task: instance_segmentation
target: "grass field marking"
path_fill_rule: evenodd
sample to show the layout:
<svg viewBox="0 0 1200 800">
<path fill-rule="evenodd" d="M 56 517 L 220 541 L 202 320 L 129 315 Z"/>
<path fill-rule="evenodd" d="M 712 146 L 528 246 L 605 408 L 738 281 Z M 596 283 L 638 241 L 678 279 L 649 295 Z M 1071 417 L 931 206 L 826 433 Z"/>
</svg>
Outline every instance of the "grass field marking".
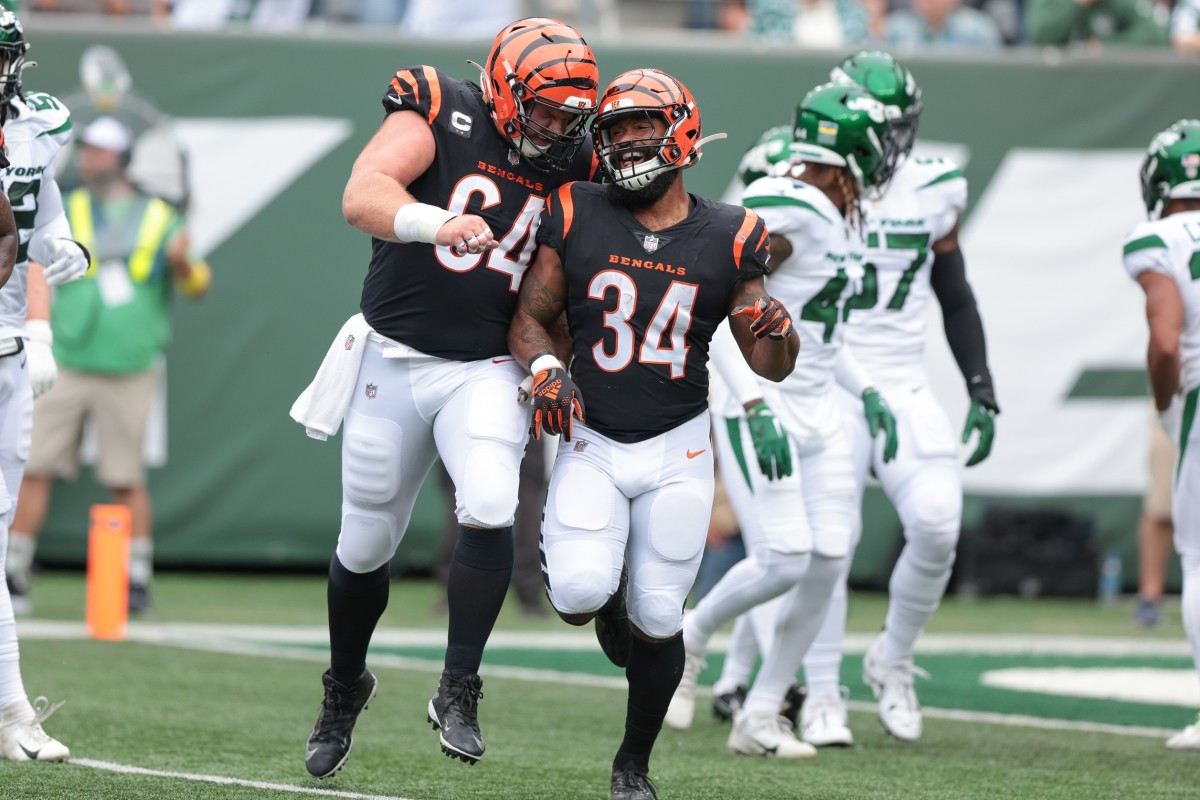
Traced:
<svg viewBox="0 0 1200 800">
<path fill-rule="evenodd" d="M 1098 733 L 1147 738 L 1166 738 L 1177 733 L 1178 729 L 1166 729 L 1136 726 L 1130 726 L 1036 717 L 1023 715 L 922 707 L 924 717 L 954 721 L 1051 730 Z M 877 704 L 869 702 L 849 701 L 848 708 L 857 711 L 878 712 Z"/>
<path fill-rule="evenodd" d="M 1189 642 L 1181 638 L 1153 638 L 1140 635 L 1120 636 L 1073 636 L 1025 634 L 982 635 L 970 634 L 925 634 L 918 643 L 915 654 L 955 653 L 1096 656 L 1142 656 L 1191 657 Z M 151 642 L 170 642 L 201 637 L 275 642 L 324 644 L 328 642 L 328 629 L 324 626 L 308 626 L 133 622 L 128 625 L 128 639 Z M 489 646 L 527 649 L 592 650 L 597 646 L 592 631 L 565 630 L 561 631 L 495 631 L 489 639 Z M 88 636 L 86 626 L 82 622 L 18 619 L 18 636 L 23 639 L 82 639 Z M 445 628 L 427 629 L 383 628 L 372 637 L 372 644 L 378 646 L 445 646 L 446 638 Z M 878 634 L 848 634 L 845 644 L 845 653 L 862 655 Z M 729 638 L 722 634 L 714 637 L 710 649 L 715 652 L 726 652 Z"/>
<path fill-rule="evenodd" d="M 222 776 L 164 771 L 89 759 L 72 759 L 69 763 L 76 766 L 103 770 L 116 773 L 174 779 L 275 791 L 290 793 L 357 800 L 409 800 L 409 798 L 381 795 L 372 795 L 359 793 L 240 779 Z"/>
</svg>

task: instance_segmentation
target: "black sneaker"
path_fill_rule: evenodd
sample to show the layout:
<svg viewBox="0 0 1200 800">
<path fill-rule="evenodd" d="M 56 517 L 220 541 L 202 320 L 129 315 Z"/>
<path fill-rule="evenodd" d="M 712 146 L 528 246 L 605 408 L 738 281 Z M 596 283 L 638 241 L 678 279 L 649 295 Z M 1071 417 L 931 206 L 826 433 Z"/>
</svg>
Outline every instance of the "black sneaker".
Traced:
<svg viewBox="0 0 1200 800">
<path fill-rule="evenodd" d="M 805 686 L 794 682 L 787 690 L 779 715 L 788 720 L 793 730 L 798 730 L 798 721 L 801 709 L 805 699 L 807 690 Z"/>
<path fill-rule="evenodd" d="M 327 778 L 340 770 L 348 758 L 352 747 L 352 731 L 359 715 L 374 697 L 377 689 L 377 679 L 367 670 L 363 674 L 352 686 L 346 686 L 333 679 L 328 670 L 321 676 L 325 692 L 323 701 L 316 723 L 307 743 L 306 756 L 306 766 L 310 774 L 317 778 Z"/>
<path fill-rule="evenodd" d="M 449 758 L 457 758 L 472 765 L 483 757 L 485 746 L 478 723 L 477 710 L 478 701 L 482 698 L 482 679 L 473 673 L 460 678 L 451 677 L 447 671 L 443 671 L 436 695 L 429 701 L 427 712 L 428 720 L 435 730 L 439 730 L 441 749 Z"/>
<path fill-rule="evenodd" d="M 628 664 L 632 643 L 632 636 L 627 611 L 626 599 L 628 579 L 628 570 L 626 566 L 622 571 L 617 589 L 613 595 L 595 615 L 595 632 L 601 648 L 610 661 L 618 667 L 625 668 Z"/>
<path fill-rule="evenodd" d="M 657 800 L 656 790 L 645 771 L 631 764 L 627 764 L 621 768 L 614 768 L 612 774 L 610 800 Z"/>
<path fill-rule="evenodd" d="M 713 696 L 712 709 L 714 717 L 725 722 L 732 721 L 734 715 L 743 705 L 749 689 L 745 686 L 739 684 L 734 691 Z"/>
<path fill-rule="evenodd" d="M 143 584 L 134 584 L 130 583 L 128 591 L 128 613 L 135 615 L 146 614 L 152 610 L 152 604 L 149 591 L 147 586 Z"/>
</svg>

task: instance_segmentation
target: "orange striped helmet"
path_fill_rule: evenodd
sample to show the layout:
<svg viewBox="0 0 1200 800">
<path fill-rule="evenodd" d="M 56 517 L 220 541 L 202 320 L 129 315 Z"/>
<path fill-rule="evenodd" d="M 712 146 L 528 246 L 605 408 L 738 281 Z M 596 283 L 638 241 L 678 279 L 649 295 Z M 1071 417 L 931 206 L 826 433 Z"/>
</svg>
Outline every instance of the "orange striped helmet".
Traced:
<svg viewBox="0 0 1200 800">
<path fill-rule="evenodd" d="M 700 159 L 701 125 L 699 110 L 691 93 L 679 80 L 657 69 L 635 69 L 623 73 L 612 81 L 601 98 L 599 111 L 593 125 L 593 138 L 602 165 L 611 180 L 630 190 L 642 189 L 663 172 L 690 167 Z M 662 135 L 612 142 L 607 131 L 614 122 L 636 116 L 664 122 L 667 128 Z"/>
<path fill-rule="evenodd" d="M 534 17 L 516 21 L 499 32 L 481 72 L 481 85 L 493 120 L 501 134 L 509 140 L 514 148 L 543 168 L 566 169 L 586 136 L 586 120 L 595 111 L 599 76 L 593 53 L 580 34 L 572 27 L 554 19 Z M 570 114 L 560 131 L 534 119 L 534 110 L 538 105 L 559 115 Z"/>
</svg>

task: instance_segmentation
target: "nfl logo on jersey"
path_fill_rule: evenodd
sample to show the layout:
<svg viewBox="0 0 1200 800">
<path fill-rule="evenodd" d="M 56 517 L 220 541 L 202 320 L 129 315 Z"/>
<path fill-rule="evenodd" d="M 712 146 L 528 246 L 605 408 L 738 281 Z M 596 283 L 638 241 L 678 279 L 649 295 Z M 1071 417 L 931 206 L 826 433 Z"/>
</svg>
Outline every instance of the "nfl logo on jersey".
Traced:
<svg viewBox="0 0 1200 800">
<path fill-rule="evenodd" d="M 354 344 L 355 340 L 355 336 L 352 334 L 350 334 L 345 341 L 344 347 L 347 351 L 351 350 Z"/>
<path fill-rule="evenodd" d="M 659 245 L 659 238 L 654 235 L 646 235 L 643 239 L 643 244 L 645 251 L 649 254 L 655 253 Z"/>
<path fill-rule="evenodd" d="M 368 399 L 374 399 L 377 394 L 377 385 L 372 383 L 368 383 L 365 387 L 365 394 Z"/>
</svg>

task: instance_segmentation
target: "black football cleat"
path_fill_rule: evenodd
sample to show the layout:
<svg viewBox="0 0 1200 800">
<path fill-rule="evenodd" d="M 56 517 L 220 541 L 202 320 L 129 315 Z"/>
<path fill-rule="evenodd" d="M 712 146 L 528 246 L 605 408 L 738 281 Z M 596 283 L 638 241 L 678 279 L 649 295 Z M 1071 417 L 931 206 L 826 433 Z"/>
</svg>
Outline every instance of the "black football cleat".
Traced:
<svg viewBox="0 0 1200 800">
<path fill-rule="evenodd" d="M 342 768 L 349 756 L 352 745 L 352 731 L 359 715 L 376 694 L 378 680 L 367 670 L 363 674 L 352 686 L 346 686 L 333 679 L 327 670 L 322 677 L 325 693 L 323 702 L 315 725 L 307 743 L 306 754 L 306 766 L 310 774 L 317 778 L 330 777 Z"/>
<path fill-rule="evenodd" d="M 648 773 L 642 769 L 631 764 L 627 764 L 620 768 L 614 768 L 612 774 L 610 800 L 658 800 L 655 787 L 648 777 Z"/>
<path fill-rule="evenodd" d="M 617 589 L 605 604 L 596 614 L 594 619 L 596 635 L 602 650 L 611 662 L 618 667 L 625 668 L 628 664 L 632 643 L 632 633 L 629 622 L 626 601 L 628 578 L 628 568 L 624 567 L 622 571 Z"/>
<path fill-rule="evenodd" d="M 799 730 L 798 723 L 800 713 L 808 691 L 805 686 L 794 682 L 786 691 L 780 715 L 787 719 L 794 731 Z"/>
<path fill-rule="evenodd" d="M 482 698 L 482 680 L 478 675 L 472 674 L 456 679 L 443 670 L 436 694 L 429 702 L 427 711 L 428 719 L 434 729 L 440 731 L 440 742 L 443 753 L 452 759 L 457 758 L 473 766 L 484 756 L 485 746 L 478 722 L 477 711 L 478 700 Z"/>
<path fill-rule="evenodd" d="M 713 716 L 719 720 L 727 722 L 732 721 L 734 715 L 744 704 L 748 691 L 746 686 L 738 685 L 734 691 L 713 696 L 712 705 Z"/>
</svg>

